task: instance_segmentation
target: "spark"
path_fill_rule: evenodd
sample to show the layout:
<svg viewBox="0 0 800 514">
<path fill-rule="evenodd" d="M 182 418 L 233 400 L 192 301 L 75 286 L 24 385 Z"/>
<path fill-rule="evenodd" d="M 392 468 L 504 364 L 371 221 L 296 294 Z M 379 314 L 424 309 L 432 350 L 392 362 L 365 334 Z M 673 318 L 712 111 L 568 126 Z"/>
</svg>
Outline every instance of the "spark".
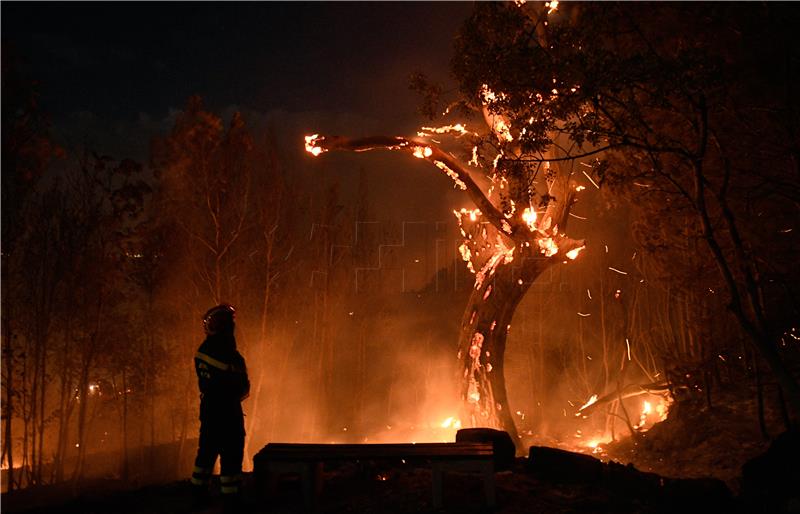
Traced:
<svg viewBox="0 0 800 514">
<path fill-rule="evenodd" d="M 559 0 L 551 0 L 550 2 L 546 2 L 544 6 L 549 7 L 548 14 L 547 12 L 548 15 L 553 13 L 553 12 L 557 10 L 559 4 Z"/>
<path fill-rule="evenodd" d="M 576 214 L 570 212 L 569 215 L 575 218 L 582 220 L 587 220 L 588 218 L 576 215 Z"/>
<path fill-rule="evenodd" d="M 575 187 L 575 191 L 578 192 L 583 191 L 585 188 L 586 187 L 582 185 Z"/>
<path fill-rule="evenodd" d="M 588 317 L 592 315 L 589 313 L 585 313 L 577 312 L 578 315 L 582 317 Z"/>
<path fill-rule="evenodd" d="M 592 179 L 590 175 L 585 172 L 587 171 L 581 170 L 582 172 L 591 183 L 598 189 L 599 189 L 599 185 Z"/>
<path fill-rule="evenodd" d="M 623 275 L 627 275 L 629 273 L 620 270 L 613 267 L 609 267 L 608 269 L 615 272 Z"/>
<path fill-rule="evenodd" d="M 589 289 L 586 290 L 588 298 L 591 300 L 592 300 L 592 297 Z"/>
<path fill-rule="evenodd" d="M 628 338 L 625 338 L 626 345 L 627 349 L 627 358 L 629 362 L 631 359 L 631 354 L 630 343 Z"/>
</svg>

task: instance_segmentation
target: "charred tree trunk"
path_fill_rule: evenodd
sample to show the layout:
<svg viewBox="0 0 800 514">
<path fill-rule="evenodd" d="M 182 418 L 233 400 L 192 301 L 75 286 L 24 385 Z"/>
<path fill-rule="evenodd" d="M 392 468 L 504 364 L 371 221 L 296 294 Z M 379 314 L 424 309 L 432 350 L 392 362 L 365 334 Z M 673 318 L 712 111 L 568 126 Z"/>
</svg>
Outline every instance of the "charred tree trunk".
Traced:
<svg viewBox="0 0 800 514">
<path fill-rule="evenodd" d="M 506 430 L 518 445 L 519 439 L 509 403 L 505 382 L 504 359 L 507 337 L 516 308 L 536 278 L 554 263 L 553 259 L 535 255 L 523 257 L 511 262 L 500 259 L 495 267 L 489 266 L 482 281 L 478 280 L 468 301 L 461 327 L 458 348 L 460 393 L 462 402 L 462 423 L 471 426 L 486 426 Z M 521 264 L 516 264 L 518 260 L 522 260 Z"/>
</svg>

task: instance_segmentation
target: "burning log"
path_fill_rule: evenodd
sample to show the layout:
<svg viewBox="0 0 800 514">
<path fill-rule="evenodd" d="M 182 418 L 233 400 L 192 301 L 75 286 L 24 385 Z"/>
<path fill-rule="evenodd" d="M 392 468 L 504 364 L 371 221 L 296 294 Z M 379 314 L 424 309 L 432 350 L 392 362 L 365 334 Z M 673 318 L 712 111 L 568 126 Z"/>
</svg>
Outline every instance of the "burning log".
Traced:
<svg viewBox="0 0 800 514">
<path fill-rule="evenodd" d="M 597 407 L 611 402 L 630 398 L 647 394 L 662 394 L 666 391 L 669 391 L 670 384 L 667 382 L 656 382 L 647 384 L 630 384 L 624 387 L 621 392 L 615 391 L 598 398 L 597 395 L 593 395 L 578 411 L 574 416 L 589 416 Z"/>
</svg>

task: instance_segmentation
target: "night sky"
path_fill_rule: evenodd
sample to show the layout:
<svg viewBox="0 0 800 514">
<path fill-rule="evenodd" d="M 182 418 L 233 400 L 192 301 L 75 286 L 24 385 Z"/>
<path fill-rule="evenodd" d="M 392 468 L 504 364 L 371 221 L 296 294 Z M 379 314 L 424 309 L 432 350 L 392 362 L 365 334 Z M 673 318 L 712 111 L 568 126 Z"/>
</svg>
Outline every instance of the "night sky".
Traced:
<svg viewBox="0 0 800 514">
<path fill-rule="evenodd" d="M 453 36 L 471 8 L 469 3 L 296 3 L 2 3 L 2 43 L 10 44 L 32 76 L 40 81 L 44 109 L 52 116 L 56 135 L 76 143 L 110 146 L 109 152 L 125 151 L 140 159 L 146 151 L 147 131 L 168 127 L 169 113 L 181 108 L 191 94 L 201 94 L 212 111 L 222 113 L 237 108 L 256 116 L 307 120 L 309 112 L 318 112 L 316 119 L 299 123 L 333 124 L 335 128 L 351 131 L 368 128 L 397 132 L 412 130 L 421 120 L 415 113 L 419 99 L 408 88 L 410 74 L 418 70 L 438 79 L 447 79 Z"/>
<path fill-rule="evenodd" d="M 350 135 L 385 134 L 412 135 L 426 120 L 418 112 L 420 97 L 409 89 L 410 75 L 418 71 L 451 88 L 449 65 L 456 33 L 473 6 L 469 3 L 442 2 L 192 3 L 13 3 L 2 3 L 2 42 L 15 52 L 29 76 L 39 80 L 43 110 L 51 117 L 53 135 L 66 149 L 86 147 L 118 159 L 128 157 L 147 164 L 152 137 L 168 133 L 190 94 L 201 94 L 208 109 L 227 120 L 238 109 L 255 133 L 269 131 L 286 158 L 281 165 L 301 183 L 321 177 L 338 182 L 344 199 L 355 194 L 359 169 L 368 170 L 373 219 L 396 225 L 405 221 L 424 222 L 435 232 L 443 223 L 455 227 L 451 210 L 469 203 L 444 176 L 424 162 L 387 152 L 331 155 L 316 160 L 303 151 L 303 135 L 314 133 Z"/>
</svg>

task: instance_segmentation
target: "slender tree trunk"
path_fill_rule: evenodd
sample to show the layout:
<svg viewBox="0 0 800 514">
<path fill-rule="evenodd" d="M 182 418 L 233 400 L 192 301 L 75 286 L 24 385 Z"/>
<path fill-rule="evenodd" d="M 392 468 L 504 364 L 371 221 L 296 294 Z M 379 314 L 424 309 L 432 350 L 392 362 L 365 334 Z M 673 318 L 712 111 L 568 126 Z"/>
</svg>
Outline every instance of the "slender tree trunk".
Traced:
<svg viewBox="0 0 800 514">
<path fill-rule="evenodd" d="M 127 482 L 129 478 L 128 440 L 128 409 L 127 376 L 126 370 L 123 367 L 122 374 L 122 396 L 123 400 L 121 425 L 122 437 L 122 454 L 121 477 L 124 482 Z"/>
<path fill-rule="evenodd" d="M 8 320 L 4 320 L 3 333 L 4 331 L 3 344 L 3 349 L 6 377 L 5 390 L 6 396 L 6 400 L 4 408 L 5 414 L 5 420 L 3 446 L 3 456 L 8 466 L 7 472 L 8 482 L 8 492 L 14 489 L 13 431 L 12 426 L 14 414 L 14 395 L 16 392 L 14 381 L 14 376 L 13 335 Z"/>
<path fill-rule="evenodd" d="M 703 228 L 703 236 L 713 256 L 731 297 L 730 308 L 756 348 L 774 373 L 796 415 L 800 415 L 800 386 L 788 369 L 777 350 L 776 342 L 773 338 L 760 310 L 752 281 L 752 277 L 748 276 L 746 288 L 756 320 L 750 319 L 745 311 L 740 291 L 728 261 L 720 245 L 706 205 L 705 178 L 703 174 L 701 162 L 696 162 L 694 169 L 694 206 Z M 739 243 L 737 238 L 733 238 L 737 253 L 741 253 L 743 249 Z M 730 223 L 728 228 L 734 230 L 735 225 Z M 723 203 L 723 212 L 727 209 Z"/>
</svg>

